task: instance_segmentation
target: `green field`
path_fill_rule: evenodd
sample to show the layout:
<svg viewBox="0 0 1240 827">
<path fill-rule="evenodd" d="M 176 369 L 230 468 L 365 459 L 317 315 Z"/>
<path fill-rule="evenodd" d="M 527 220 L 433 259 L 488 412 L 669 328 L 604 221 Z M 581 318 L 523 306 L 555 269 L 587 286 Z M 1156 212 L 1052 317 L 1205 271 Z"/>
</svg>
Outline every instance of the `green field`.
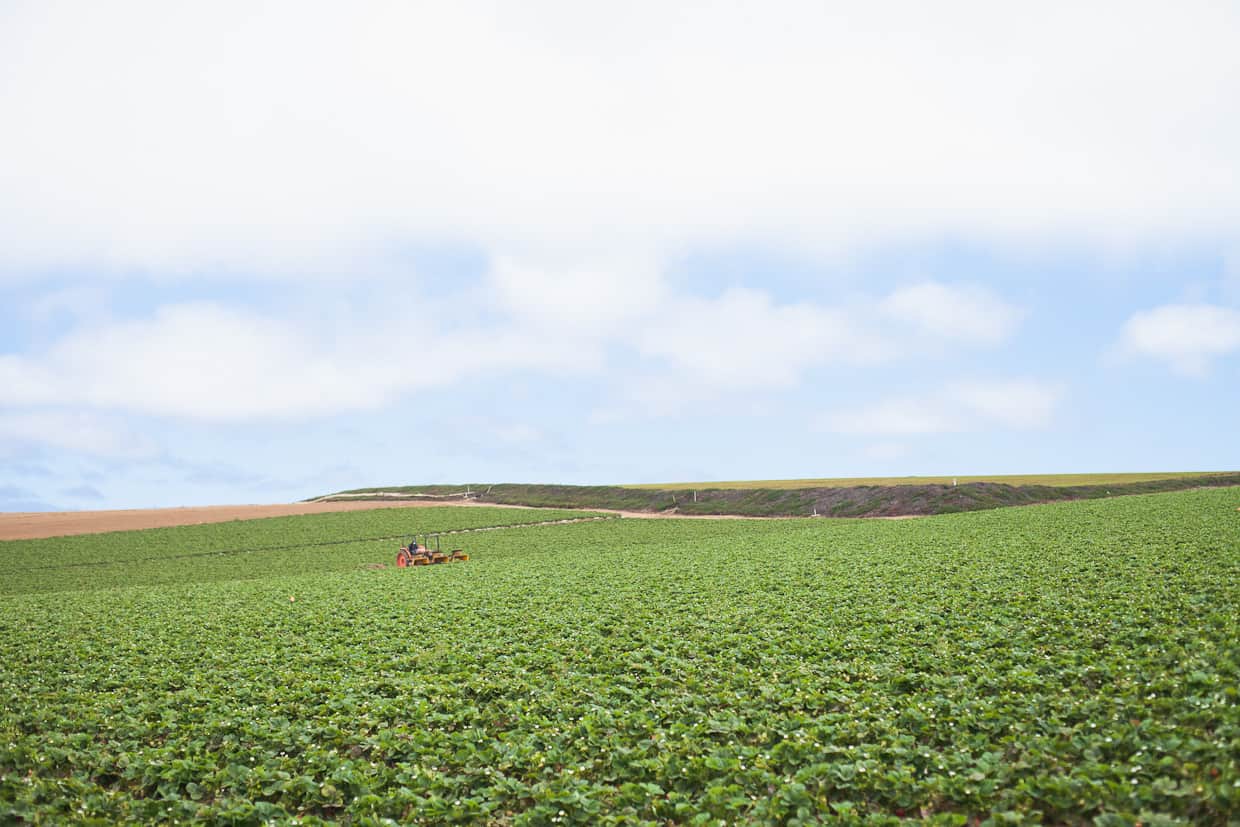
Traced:
<svg viewBox="0 0 1240 827">
<path fill-rule="evenodd" d="M 415 533 L 459 531 L 491 526 L 529 524 L 567 519 L 587 519 L 606 515 L 576 510 L 442 507 L 426 509 L 393 508 L 284 517 L 66 537 L 0 542 L 0 595 L 44 590 L 55 591 L 137 583 L 148 584 L 214 580 L 231 580 L 300 571 L 306 568 L 322 572 L 352 569 L 368 561 L 390 562 L 403 539 Z M 440 542 L 459 541 L 445 536 Z"/>
<path fill-rule="evenodd" d="M 238 533 L 213 537 L 214 526 L 109 535 L 105 543 L 73 539 L 0 543 L 4 599 L 0 606 L 0 823 L 346 821 L 352 824 L 1021 824 L 1230 824 L 1240 811 L 1240 488 L 1221 488 L 948 515 L 912 520 L 609 520 L 458 534 L 471 562 L 406 570 L 368 568 L 391 560 L 390 530 L 384 512 L 351 512 L 348 532 L 316 529 L 329 514 L 225 525 Z M 525 511 L 417 508 L 418 531 L 528 518 Z M 352 542 L 285 547 L 290 536 Z"/>
<path fill-rule="evenodd" d="M 1122 484 L 1193 477 L 1235 472 L 1153 472 L 1140 473 L 1017 475 L 876 477 L 743 481 L 695 482 L 633 484 L 620 486 L 626 488 L 656 490 L 763 489 L 842 488 L 860 486 L 926 485 L 939 484 L 992 482 L 1010 485 L 1037 485 L 1062 486 Z"/>
</svg>

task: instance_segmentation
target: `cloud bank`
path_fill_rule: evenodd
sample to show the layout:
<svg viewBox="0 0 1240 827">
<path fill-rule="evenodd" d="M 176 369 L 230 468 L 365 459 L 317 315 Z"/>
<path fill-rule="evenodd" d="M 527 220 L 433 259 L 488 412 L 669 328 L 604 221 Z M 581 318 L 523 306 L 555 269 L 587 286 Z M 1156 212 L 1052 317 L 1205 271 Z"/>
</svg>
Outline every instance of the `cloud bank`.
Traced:
<svg viewBox="0 0 1240 827">
<path fill-rule="evenodd" d="M 1240 218 L 1240 6 L 1217 2 L 1046 4 L 1022 10 L 981 2 L 771 3 L 758 14 L 744 4 L 638 2 L 607 6 L 549 1 L 520 4 L 294 3 L 9 3 L 0 14 L 0 271 L 15 279 L 50 268 L 83 264 L 168 278 L 223 274 L 335 278 L 390 272 L 390 248 L 412 238 L 462 241 L 517 258 L 547 251 L 597 262 L 616 250 L 662 258 L 694 246 L 745 241 L 826 253 L 887 241 L 965 237 L 1017 244 L 1054 240 L 1112 245 L 1234 237 Z"/>
<path fill-rule="evenodd" d="M 1166 305 L 1133 314 L 1125 324 L 1121 333 L 1120 350 L 1125 354 L 1155 359 L 1164 363 L 1173 370 L 1186 376 L 1201 377 L 1209 372 L 1213 360 L 1240 350 L 1240 311 L 1227 307 L 1204 304 L 1189 305 Z"/>
<path fill-rule="evenodd" d="M 1122 352 L 1198 377 L 1238 350 L 1234 307 L 1240 302 L 1240 5 L 1219 2 L 1048 4 L 1023 9 L 967 0 L 833 4 L 780 0 L 762 6 L 710 3 L 369 3 L 67 4 L 17 1 L 0 7 L 0 293 L 13 300 L 11 334 L 0 347 L 0 450 L 112 460 L 164 455 L 145 430 L 200 444 L 203 456 L 245 431 L 366 415 L 351 452 L 378 439 L 373 423 L 388 416 L 400 442 L 406 402 L 442 387 L 462 406 L 490 382 L 555 400 L 468 430 L 488 454 L 555 439 L 567 419 L 598 423 L 705 412 L 696 422 L 728 427 L 719 413 L 761 408 L 798 423 L 849 398 L 861 402 L 823 417 L 827 431 L 883 436 L 1044 427 L 1067 395 L 1055 377 L 1025 377 L 1044 351 L 1019 337 L 1024 325 L 1048 327 L 1024 254 L 1070 257 L 1100 271 L 1112 260 L 1200 261 L 1223 250 L 1224 282 L 1183 292 L 1150 285 L 1118 337 Z M 917 250 L 945 251 L 925 271 L 880 273 L 868 284 L 847 274 Z M 1018 295 L 968 251 L 1012 263 L 1027 292 Z M 423 250 L 468 251 L 467 276 L 425 254 Z M 1048 289 L 1073 302 L 1076 274 L 1047 273 Z M 916 456 L 903 439 L 870 446 L 876 459 Z M 751 269 L 737 249 L 788 271 Z M 934 391 L 900 393 L 907 380 Z"/>
<path fill-rule="evenodd" d="M 888 311 L 908 295 L 907 289 L 840 308 L 809 301 L 779 303 L 763 290 L 732 288 L 710 299 L 675 292 L 654 275 L 634 294 L 623 293 L 624 277 L 613 274 L 591 291 L 589 281 L 571 279 L 571 271 L 519 271 L 503 263 L 490 276 L 491 294 L 501 311 L 480 325 L 468 309 L 477 299 L 473 290 L 439 303 L 441 311 L 460 301 L 463 325 L 440 325 L 434 313 L 409 325 L 397 311 L 386 317 L 350 319 L 343 313 L 324 330 L 321 319 L 271 315 L 210 301 L 162 306 L 146 317 L 80 325 L 35 353 L 0 355 L 0 405 L 24 409 L 69 408 L 116 411 L 196 421 L 239 422 L 310 419 L 383 407 L 415 391 L 522 371 L 554 376 L 602 376 L 618 361 L 636 361 L 617 382 L 611 410 L 601 418 L 675 414 L 693 403 L 709 403 L 731 394 L 796 388 L 808 372 L 825 366 L 879 364 L 922 347 L 926 335 L 937 336 L 947 347 L 992 346 L 1013 333 L 1019 309 L 977 286 L 924 283 L 910 289 L 934 295 L 936 318 L 951 316 L 952 328 L 926 327 L 919 318 L 893 326 Z M 985 332 L 978 342 L 959 342 L 958 330 Z M 995 318 L 1006 320 L 1001 331 L 994 327 Z"/>
<path fill-rule="evenodd" d="M 923 395 L 891 398 L 852 410 L 833 413 L 822 418 L 820 425 L 823 430 L 838 434 L 876 436 L 915 436 L 999 428 L 1015 430 L 1037 429 L 1048 426 L 1065 394 L 1064 389 L 1055 383 L 1032 379 L 952 382 L 940 390 Z"/>
</svg>

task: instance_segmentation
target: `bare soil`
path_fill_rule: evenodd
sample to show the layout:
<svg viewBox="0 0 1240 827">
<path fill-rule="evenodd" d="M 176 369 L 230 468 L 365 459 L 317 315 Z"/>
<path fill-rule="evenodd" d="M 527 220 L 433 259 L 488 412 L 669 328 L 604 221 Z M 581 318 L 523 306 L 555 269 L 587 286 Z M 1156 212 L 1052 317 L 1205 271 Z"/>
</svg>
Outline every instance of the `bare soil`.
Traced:
<svg viewBox="0 0 1240 827">
<path fill-rule="evenodd" d="M 174 508 L 32 513 L 28 512 L 0 513 L 0 540 L 27 539 L 222 522 L 284 516 L 381 508 L 430 507 L 454 504 L 441 501 L 358 501 L 259 505 L 230 505 Z"/>
</svg>

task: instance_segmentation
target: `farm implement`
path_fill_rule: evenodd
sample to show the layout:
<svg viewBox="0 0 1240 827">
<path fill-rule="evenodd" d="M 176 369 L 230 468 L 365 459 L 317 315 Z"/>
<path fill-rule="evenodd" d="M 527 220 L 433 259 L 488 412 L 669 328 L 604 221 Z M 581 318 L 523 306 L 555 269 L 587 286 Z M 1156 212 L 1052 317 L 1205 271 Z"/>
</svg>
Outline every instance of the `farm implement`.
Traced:
<svg viewBox="0 0 1240 827">
<path fill-rule="evenodd" d="M 441 534 L 424 534 L 411 537 L 405 545 L 400 546 L 396 559 L 396 567 L 404 567 L 466 561 L 470 558 L 462 549 L 452 549 L 446 552 L 441 549 Z"/>
</svg>

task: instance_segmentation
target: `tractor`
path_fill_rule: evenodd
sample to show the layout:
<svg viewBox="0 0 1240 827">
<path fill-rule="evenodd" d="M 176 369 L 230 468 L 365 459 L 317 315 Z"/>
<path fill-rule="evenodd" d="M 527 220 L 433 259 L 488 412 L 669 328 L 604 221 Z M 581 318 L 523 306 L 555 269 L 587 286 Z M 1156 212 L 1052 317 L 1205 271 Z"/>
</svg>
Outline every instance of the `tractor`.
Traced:
<svg viewBox="0 0 1240 827">
<path fill-rule="evenodd" d="M 396 567 L 404 567 L 466 561 L 470 558 L 462 549 L 453 549 L 446 552 L 441 549 L 441 534 L 431 534 L 413 535 L 404 545 L 400 546 L 396 559 Z"/>
</svg>

